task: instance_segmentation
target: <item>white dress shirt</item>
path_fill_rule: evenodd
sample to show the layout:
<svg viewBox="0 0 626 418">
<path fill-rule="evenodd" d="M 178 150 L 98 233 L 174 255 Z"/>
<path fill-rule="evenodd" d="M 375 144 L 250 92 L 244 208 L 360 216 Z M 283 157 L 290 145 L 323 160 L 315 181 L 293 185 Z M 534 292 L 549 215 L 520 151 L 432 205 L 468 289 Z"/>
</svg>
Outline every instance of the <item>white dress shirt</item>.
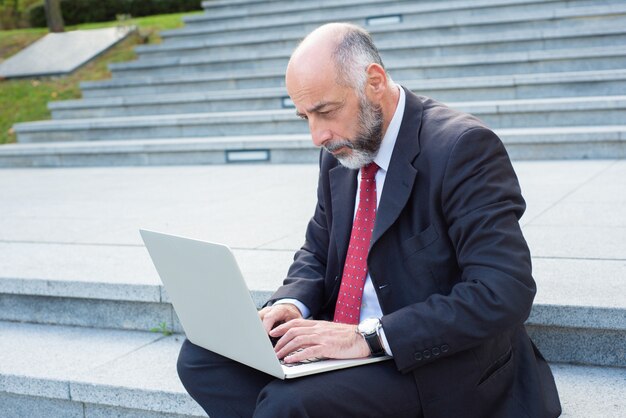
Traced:
<svg viewBox="0 0 626 418">
<path fill-rule="evenodd" d="M 385 181 L 392 154 L 397 138 L 404 113 L 405 105 L 405 93 L 402 87 L 396 86 L 399 90 L 400 96 L 395 112 L 382 140 L 380 148 L 374 160 L 379 167 L 375 177 L 376 182 L 377 200 L 377 208 L 381 198 Z M 360 312 L 360 321 L 369 318 L 382 318 L 382 311 L 368 271 L 364 287 L 362 302 Z M 303 317 L 306 318 L 310 316 L 310 310 L 302 303 L 295 299 L 281 299 L 274 304 L 292 303 L 301 311 Z M 389 356 L 393 354 L 392 353 L 383 330 L 381 327 L 381 337 L 385 350 Z M 359 203 L 359 194 L 357 191 L 355 201 L 355 214 Z M 357 190 L 359 190 L 361 178 L 361 173 L 359 169 Z"/>
</svg>

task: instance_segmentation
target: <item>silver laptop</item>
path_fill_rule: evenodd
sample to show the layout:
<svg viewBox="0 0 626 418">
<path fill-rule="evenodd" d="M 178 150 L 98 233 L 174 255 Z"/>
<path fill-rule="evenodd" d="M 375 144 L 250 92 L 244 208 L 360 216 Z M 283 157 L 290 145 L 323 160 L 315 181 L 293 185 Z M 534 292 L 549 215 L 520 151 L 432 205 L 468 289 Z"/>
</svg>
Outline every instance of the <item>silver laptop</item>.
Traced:
<svg viewBox="0 0 626 418">
<path fill-rule="evenodd" d="M 276 355 L 271 342 L 263 327 L 256 308 L 233 254 L 227 246 L 140 229 L 141 235 L 180 321 L 188 339 L 195 344 L 236 361 L 281 379 L 293 378 L 386 360 L 391 357 L 382 357 L 346 360 L 324 360 L 296 365 L 282 365 Z"/>
</svg>

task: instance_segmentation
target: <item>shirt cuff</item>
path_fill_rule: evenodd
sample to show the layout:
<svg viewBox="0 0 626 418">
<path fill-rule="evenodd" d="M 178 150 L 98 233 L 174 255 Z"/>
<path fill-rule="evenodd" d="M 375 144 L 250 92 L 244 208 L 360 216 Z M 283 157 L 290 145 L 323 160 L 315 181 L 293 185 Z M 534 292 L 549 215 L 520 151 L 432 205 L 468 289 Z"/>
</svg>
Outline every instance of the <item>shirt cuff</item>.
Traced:
<svg viewBox="0 0 626 418">
<path fill-rule="evenodd" d="M 392 356 L 393 356 L 391 349 L 386 337 L 384 330 L 381 325 L 381 327 L 379 331 L 379 333 L 382 344 L 387 355 Z"/>
<path fill-rule="evenodd" d="M 282 299 L 280 299 L 275 302 L 274 302 L 272 306 L 280 304 L 292 304 L 296 306 L 299 310 L 303 318 L 308 318 L 310 315 L 310 311 L 303 303 L 296 299 L 286 298 Z"/>
</svg>

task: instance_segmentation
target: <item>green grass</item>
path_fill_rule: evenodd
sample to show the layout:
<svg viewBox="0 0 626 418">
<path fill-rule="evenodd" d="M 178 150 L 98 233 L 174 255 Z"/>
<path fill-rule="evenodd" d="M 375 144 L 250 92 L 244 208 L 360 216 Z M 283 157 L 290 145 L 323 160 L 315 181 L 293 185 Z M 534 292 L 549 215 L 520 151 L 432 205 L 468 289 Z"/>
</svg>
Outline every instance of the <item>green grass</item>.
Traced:
<svg viewBox="0 0 626 418">
<path fill-rule="evenodd" d="M 82 97 L 79 87 L 80 80 L 98 80 L 110 78 L 110 73 L 107 68 L 107 63 L 128 61 L 137 58 L 132 48 L 141 43 L 160 43 L 159 31 L 178 28 L 183 25 L 181 17 L 190 13 L 161 15 L 132 19 L 123 22 L 138 26 L 138 31 L 97 58 L 80 68 L 69 76 L 49 78 L 6 80 L 0 81 L 0 144 L 11 143 L 16 140 L 12 127 L 13 123 L 50 119 L 50 113 L 47 108 L 48 101 L 75 99 Z M 47 29 L 24 29 L 20 30 L 0 31 L 0 60 L 6 59 L 46 34 Z M 100 22 L 66 27 L 66 31 L 80 29 L 92 29 L 117 26 L 120 22 Z"/>
</svg>

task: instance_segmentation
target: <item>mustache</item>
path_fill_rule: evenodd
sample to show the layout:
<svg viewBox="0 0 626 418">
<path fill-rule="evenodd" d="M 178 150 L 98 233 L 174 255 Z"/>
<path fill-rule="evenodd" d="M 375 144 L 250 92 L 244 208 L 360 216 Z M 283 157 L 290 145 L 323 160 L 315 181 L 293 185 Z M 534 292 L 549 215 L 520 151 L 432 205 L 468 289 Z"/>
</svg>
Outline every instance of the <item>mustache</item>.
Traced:
<svg viewBox="0 0 626 418">
<path fill-rule="evenodd" d="M 346 147 L 352 149 L 354 148 L 354 144 L 348 140 L 337 140 L 330 142 L 330 141 L 323 145 L 323 148 L 327 151 L 332 153 L 332 152 L 337 150 L 343 147 Z"/>
</svg>

